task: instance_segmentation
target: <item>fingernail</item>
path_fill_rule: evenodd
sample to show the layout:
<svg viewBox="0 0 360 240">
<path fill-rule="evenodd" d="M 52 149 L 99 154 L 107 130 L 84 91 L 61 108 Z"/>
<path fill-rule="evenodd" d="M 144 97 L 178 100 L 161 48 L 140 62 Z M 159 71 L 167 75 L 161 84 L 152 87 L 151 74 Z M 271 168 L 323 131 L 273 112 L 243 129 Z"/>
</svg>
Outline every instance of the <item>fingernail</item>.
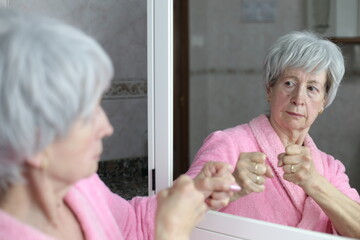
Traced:
<svg viewBox="0 0 360 240">
<path fill-rule="evenodd" d="M 230 186 L 230 190 L 235 191 L 240 191 L 241 189 L 241 187 L 237 185 L 233 184 L 231 185 Z"/>
</svg>

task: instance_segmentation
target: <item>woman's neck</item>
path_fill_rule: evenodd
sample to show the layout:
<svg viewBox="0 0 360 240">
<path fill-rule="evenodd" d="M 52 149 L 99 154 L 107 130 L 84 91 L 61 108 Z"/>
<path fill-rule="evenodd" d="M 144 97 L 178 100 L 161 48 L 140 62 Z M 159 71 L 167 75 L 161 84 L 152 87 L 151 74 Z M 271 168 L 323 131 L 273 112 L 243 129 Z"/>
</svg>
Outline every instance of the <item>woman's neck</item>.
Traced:
<svg viewBox="0 0 360 240">
<path fill-rule="evenodd" d="M 307 134 L 308 134 L 309 129 L 295 129 L 289 130 L 291 129 L 286 129 L 282 128 L 277 124 L 270 118 L 270 123 L 275 131 L 279 137 L 281 141 L 285 147 L 291 144 L 303 145 L 304 142 Z"/>
<path fill-rule="evenodd" d="M 81 226 L 76 216 L 64 200 L 70 186 L 64 186 L 64 184 L 60 184 L 53 181 L 48 177 L 46 172 L 40 169 L 28 167 L 23 175 L 26 180 L 26 183 L 13 185 L 8 190 L 0 203 L 0 208 L 14 217 L 26 224 L 31 226 L 56 239 L 83 240 L 84 236 Z"/>
<path fill-rule="evenodd" d="M 21 221 L 41 230 L 51 227 L 55 227 L 59 226 L 59 214 L 65 206 L 64 197 L 67 191 L 66 190 L 56 191 L 52 183 L 42 171 L 38 169 L 31 169 L 27 168 L 26 172 L 24 173 L 25 183 L 14 184 L 10 186 L 0 203 L 0 208 L 9 214 Z"/>
</svg>

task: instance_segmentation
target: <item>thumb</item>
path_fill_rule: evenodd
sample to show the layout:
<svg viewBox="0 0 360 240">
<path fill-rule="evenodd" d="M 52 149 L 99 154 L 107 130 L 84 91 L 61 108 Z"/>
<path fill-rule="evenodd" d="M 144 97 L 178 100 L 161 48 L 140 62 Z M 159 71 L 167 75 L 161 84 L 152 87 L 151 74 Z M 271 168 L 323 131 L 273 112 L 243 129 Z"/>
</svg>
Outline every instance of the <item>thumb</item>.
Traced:
<svg viewBox="0 0 360 240">
<path fill-rule="evenodd" d="M 266 164 L 266 170 L 265 175 L 266 177 L 273 178 L 274 177 L 274 173 L 272 169 L 269 165 Z"/>
<path fill-rule="evenodd" d="M 285 157 L 285 153 L 282 153 L 278 155 L 278 164 L 277 165 L 278 167 L 282 167 L 284 165 L 283 160 L 284 155 Z"/>
</svg>

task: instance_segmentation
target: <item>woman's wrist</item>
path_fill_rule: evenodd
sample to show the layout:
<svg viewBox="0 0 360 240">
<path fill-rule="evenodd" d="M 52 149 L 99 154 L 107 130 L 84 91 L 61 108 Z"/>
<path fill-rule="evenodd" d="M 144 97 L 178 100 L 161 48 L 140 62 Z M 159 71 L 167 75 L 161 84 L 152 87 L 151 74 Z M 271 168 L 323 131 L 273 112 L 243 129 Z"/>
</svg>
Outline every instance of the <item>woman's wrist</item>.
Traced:
<svg viewBox="0 0 360 240">
<path fill-rule="evenodd" d="M 322 192 L 322 186 L 324 185 L 324 181 L 326 181 L 324 177 L 318 174 L 312 181 L 302 187 L 304 191 L 307 195 L 311 197 Z"/>
<path fill-rule="evenodd" d="M 189 238 L 190 237 L 186 234 L 177 232 L 178 231 L 171 231 L 161 226 L 158 226 L 156 230 L 156 233 L 155 240 L 170 240 L 168 239 L 175 240 L 188 240 Z"/>
</svg>

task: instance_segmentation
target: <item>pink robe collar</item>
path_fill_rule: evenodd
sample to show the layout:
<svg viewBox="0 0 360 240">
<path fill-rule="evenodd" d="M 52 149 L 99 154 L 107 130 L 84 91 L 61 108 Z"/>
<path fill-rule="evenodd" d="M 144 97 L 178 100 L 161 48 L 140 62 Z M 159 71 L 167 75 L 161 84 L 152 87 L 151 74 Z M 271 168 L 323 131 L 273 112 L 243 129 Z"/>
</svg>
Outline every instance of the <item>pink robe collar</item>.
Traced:
<svg viewBox="0 0 360 240">
<path fill-rule="evenodd" d="M 283 179 L 284 172 L 282 168 L 277 167 L 278 159 L 278 155 L 284 152 L 285 148 L 277 134 L 272 127 L 268 118 L 265 114 L 260 116 L 250 121 L 249 125 L 256 139 L 260 149 L 263 152 L 267 155 L 267 161 L 273 170 L 295 207 L 303 217 L 300 221 L 298 227 L 309 229 L 315 229 L 319 222 L 318 221 L 327 219 L 319 206 L 314 201 L 314 200 L 306 195 L 302 188 L 294 184 Z M 304 146 L 309 147 L 316 169 L 323 175 L 324 169 L 321 159 L 320 152 L 317 148 L 311 137 L 307 135 L 304 142 Z"/>
</svg>

